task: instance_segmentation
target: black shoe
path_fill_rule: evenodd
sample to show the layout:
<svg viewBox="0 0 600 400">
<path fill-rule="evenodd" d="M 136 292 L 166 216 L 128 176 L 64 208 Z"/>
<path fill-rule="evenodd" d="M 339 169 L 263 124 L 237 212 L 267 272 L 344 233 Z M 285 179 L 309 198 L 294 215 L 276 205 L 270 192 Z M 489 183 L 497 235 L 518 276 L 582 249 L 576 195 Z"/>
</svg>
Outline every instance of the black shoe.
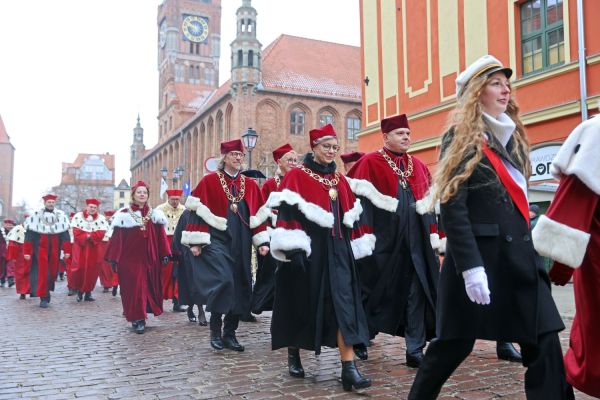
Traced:
<svg viewBox="0 0 600 400">
<path fill-rule="evenodd" d="M 367 347 L 363 344 L 357 344 L 353 346 L 354 354 L 361 360 L 367 360 L 368 358 L 368 352 Z"/>
<path fill-rule="evenodd" d="M 356 367 L 354 360 L 350 361 L 342 361 L 342 368 L 341 379 L 344 391 L 351 391 L 353 386 L 356 389 L 362 389 L 367 388 L 371 386 L 371 380 L 362 376 Z"/>
<path fill-rule="evenodd" d="M 240 317 L 240 321 L 245 322 L 249 322 L 253 323 L 258 321 L 257 320 L 255 316 L 250 313 L 246 314 L 248 315 L 244 315 Z"/>
<path fill-rule="evenodd" d="M 424 357 L 422 352 L 418 352 L 420 353 L 412 354 L 406 354 L 406 363 L 408 367 L 415 368 L 419 368 L 421 365 L 423 358 Z"/>
<path fill-rule="evenodd" d="M 41 298 L 40 301 L 40 307 L 43 308 L 48 308 L 49 306 L 49 300 L 46 298 Z"/>
<path fill-rule="evenodd" d="M 86 292 L 85 294 L 84 301 L 87 301 L 92 302 L 96 300 L 92 297 L 91 292 Z"/>
<path fill-rule="evenodd" d="M 5 281 L 1 281 L 3 282 L 0 282 L 0 287 L 4 288 L 5 286 Z"/>
<path fill-rule="evenodd" d="M 116 296 L 117 294 L 117 288 L 119 287 L 115 286 L 112 289 L 112 296 Z"/>
<path fill-rule="evenodd" d="M 72 296 L 76 294 L 76 291 L 73 289 L 68 289 L 68 296 Z"/>
<path fill-rule="evenodd" d="M 15 283 L 14 278 L 10 277 L 8 279 L 8 287 L 10 288 L 15 285 Z"/>
<path fill-rule="evenodd" d="M 132 324 L 132 328 L 135 330 L 137 327 L 139 321 L 135 320 L 137 321 L 132 321 L 131 324 Z"/>
<path fill-rule="evenodd" d="M 102 294 L 103 293 L 108 293 L 110 290 L 110 288 L 106 287 L 104 287 L 103 290 Z"/>
<path fill-rule="evenodd" d="M 184 312 L 188 309 L 187 308 L 183 308 L 178 302 L 174 302 L 173 305 L 173 311 L 176 312 Z"/>
<path fill-rule="evenodd" d="M 19 298 L 21 300 L 25 300 L 26 299 L 26 295 L 25 294 L 21 294 Z"/>
<path fill-rule="evenodd" d="M 145 320 L 139 320 L 138 322 L 137 320 L 137 324 L 134 328 L 135 332 L 138 334 L 143 334 L 145 331 Z"/>
<path fill-rule="evenodd" d="M 212 334 L 211 337 L 210 344 L 213 349 L 218 350 L 223 350 L 224 346 L 223 340 L 219 334 Z"/>
<path fill-rule="evenodd" d="M 290 376 L 300 378 L 305 378 L 305 373 L 302 365 L 298 348 L 288 348 L 288 369 Z"/>
<path fill-rule="evenodd" d="M 83 293 L 79 291 L 77 291 L 77 299 L 76 297 L 77 302 L 81 302 L 83 299 Z"/>
<path fill-rule="evenodd" d="M 512 343 L 508 342 L 503 342 L 497 341 L 497 355 L 498 359 L 514 362 L 522 362 L 522 357 L 520 353 L 516 350 Z"/>
<path fill-rule="evenodd" d="M 202 306 L 199 306 L 198 325 L 201 326 L 207 326 L 208 324 L 206 317 L 202 308 Z"/>
<path fill-rule="evenodd" d="M 237 340 L 235 336 L 224 336 L 222 340 L 223 344 L 224 347 L 234 351 L 241 352 L 243 352 L 245 348 Z"/>
<path fill-rule="evenodd" d="M 193 311 L 193 306 L 192 308 L 191 306 L 187 308 L 187 313 L 189 322 L 197 322 L 197 320 L 196 316 Z"/>
<path fill-rule="evenodd" d="M 60 281 L 63 281 L 64 279 L 64 272 L 60 272 L 62 273 L 59 273 L 59 277 Z"/>
</svg>

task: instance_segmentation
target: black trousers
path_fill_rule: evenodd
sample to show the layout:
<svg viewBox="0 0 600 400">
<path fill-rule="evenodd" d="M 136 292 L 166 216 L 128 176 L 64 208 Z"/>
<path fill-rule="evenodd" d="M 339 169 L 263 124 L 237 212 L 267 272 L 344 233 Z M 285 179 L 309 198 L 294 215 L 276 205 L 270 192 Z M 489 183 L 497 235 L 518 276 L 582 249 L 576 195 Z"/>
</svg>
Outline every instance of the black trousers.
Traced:
<svg viewBox="0 0 600 400">
<path fill-rule="evenodd" d="M 527 369 L 525 376 L 525 392 L 528 400 L 574 400 L 573 389 L 566 381 L 562 352 L 557 331 L 539 335 L 537 345 L 525 344 L 520 344 L 523 360 L 523 364 Z M 423 400 L 436 399 L 443 385 L 454 371 L 471 352 L 475 343 L 475 339 L 456 339 L 454 340 L 435 340 L 430 343 L 412 386 L 408 399 L 417 400 Z"/>
<path fill-rule="evenodd" d="M 212 312 L 210 319 L 210 328 L 211 334 L 220 336 L 221 334 L 222 323 L 224 322 L 223 332 L 223 336 L 228 337 L 235 337 L 235 333 L 239 325 L 240 315 L 236 314 L 228 313 L 225 316 L 224 321 L 222 321 L 222 314 L 214 312 Z"/>
</svg>

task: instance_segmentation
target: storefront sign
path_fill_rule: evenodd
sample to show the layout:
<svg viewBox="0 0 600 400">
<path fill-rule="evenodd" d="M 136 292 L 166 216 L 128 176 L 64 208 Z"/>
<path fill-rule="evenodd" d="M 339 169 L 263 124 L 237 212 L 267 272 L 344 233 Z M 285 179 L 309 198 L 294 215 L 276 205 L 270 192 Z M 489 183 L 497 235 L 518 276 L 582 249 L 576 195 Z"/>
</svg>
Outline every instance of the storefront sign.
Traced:
<svg viewBox="0 0 600 400">
<path fill-rule="evenodd" d="M 561 144 L 552 143 L 554 144 L 541 145 L 530 152 L 530 159 L 532 167 L 532 172 L 530 182 L 548 180 L 553 178 L 550 172 L 550 167 L 552 162 L 561 146 Z"/>
</svg>

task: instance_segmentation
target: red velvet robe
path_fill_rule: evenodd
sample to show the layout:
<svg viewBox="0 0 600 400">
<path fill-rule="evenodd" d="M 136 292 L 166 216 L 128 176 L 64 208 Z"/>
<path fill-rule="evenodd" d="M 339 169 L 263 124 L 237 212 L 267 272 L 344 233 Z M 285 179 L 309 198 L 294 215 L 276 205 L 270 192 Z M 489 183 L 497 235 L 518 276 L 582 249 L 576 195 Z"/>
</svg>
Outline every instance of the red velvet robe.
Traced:
<svg viewBox="0 0 600 400">
<path fill-rule="evenodd" d="M 146 230 L 142 231 L 139 226 L 129 214 L 128 209 L 124 208 L 115 214 L 112 224 L 113 232 L 105 256 L 106 261 L 117 263 L 117 271 L 121 288 L 121 298 L 125 316 L 128 322 L 147 319 L 147 310 L 157 316 L 163 313 L 163 304 L 161 275 L 163 266 L 161 260 L 164 256 L 170 256 L 170 248 L 164 228 L 167 221 L 163 213 L 157 210 L 153 210 L 152 220 L 146 224 Z"/>
<path fill-rule="evenodd" d="M 88 215 L 85 211 L 75 215 L 72 221 L 74 242 L 72 250 L 71 271 L 72 279 L 70 282 L 71 288 L 79 291 L 83 293 L 90 292 L 95 288 L 101 266 L 103 259 L 102 245 L 101 244 L 106 232 L 107 224 L 103 216 L 96 214 L 93 217 L 91 222 L 87 221 Z"/>
<path fill-rule="evenodd" d="M 30 292 L 29 272 L 31 261 L 26 261 L 23 256 L 23 247 L 25 231 L 22 225 L 17 225 L 11 230 L 7 236 L 8 243 L 7 256 L 8 259 L 14 261 L 15 265 L 14 275 L 15 277 L 15 286 L 18 294 L 29 294 Z"/>
</svg>

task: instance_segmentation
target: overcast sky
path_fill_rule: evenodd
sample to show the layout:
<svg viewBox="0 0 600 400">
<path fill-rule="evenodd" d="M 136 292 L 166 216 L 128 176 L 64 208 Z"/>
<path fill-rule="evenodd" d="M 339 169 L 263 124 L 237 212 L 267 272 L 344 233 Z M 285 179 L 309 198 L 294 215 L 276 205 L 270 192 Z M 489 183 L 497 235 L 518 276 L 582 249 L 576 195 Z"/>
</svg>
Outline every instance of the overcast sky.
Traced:
<svg viewBox="0 0 600 400">
<path fill-rule="evenodd" d="M 157 6 L 160 0 L 46 0 L 1 1 L 0 6 L 0 113 L 15 149 L 15 183 L 13 193 L 13 204 L 25 200 L 32 206 L 39 206 L 39 196 L 60 182 L 62 162 L 73 162 L 78 153 L 110 153 L 116 155 L 116 184 L 123 178 L 129 180 L 129 150 L 138 112 L 144 129 L 146 147 L 150 148 L 157 143 L 158 78 L 157 65 Z M 282 33 L 358 46 L 360 42 L 359 8 L 357 0 L 253 0 L 252 4 L 258 12 L 257 35 L 264 48 Z M 242 0 L 222 0 L 220 84 L 230 77 L 230 44 L 235 36 L 235 11 L 242 4 Z"/>
</svg>

